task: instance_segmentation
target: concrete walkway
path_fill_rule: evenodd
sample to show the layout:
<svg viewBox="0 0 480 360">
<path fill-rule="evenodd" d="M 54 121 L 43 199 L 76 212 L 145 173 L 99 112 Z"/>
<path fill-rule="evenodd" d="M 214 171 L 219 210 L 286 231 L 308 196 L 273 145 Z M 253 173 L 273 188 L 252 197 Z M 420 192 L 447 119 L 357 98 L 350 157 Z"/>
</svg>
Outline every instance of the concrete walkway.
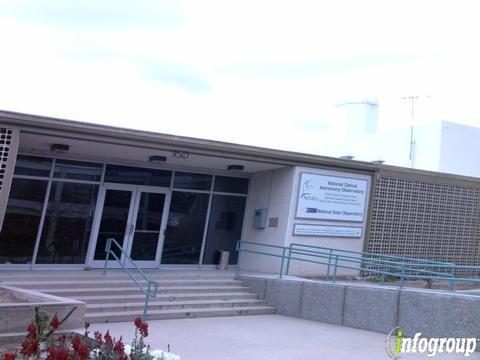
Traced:
<svg viewBox="0 0 480 360">
<path fill-rule="evenodd" d="M 256 316 L 163 320 L 149 322 L 150 335 L 147 339 L 152 348 L 166 349 L 169 343 L 172 351 L 181 355 L 182 360 L 210 360 L 214 359 L 231 360 L 308 360 L 325 359 L 340 360 L 363 359 L 367 360 L 388 359 L 385 349 L 385 335 L 372 332 L 327 324 L 279 315 L 263 315 Z M 91 330 L 109 331 L 118 338 L 122 334 L 126 343 L 130 343 L 133 336 L 133 323 L 113 323 L 111 324 L 92 324 Z M 439 354 L 433 359 L 466 359 L 462 354 Z M 401 359 L 428 359 L 426 355 L 403 354 Z M 475 353 L 467 359 L 480 359 L 480 353 Z"/>
</svg>

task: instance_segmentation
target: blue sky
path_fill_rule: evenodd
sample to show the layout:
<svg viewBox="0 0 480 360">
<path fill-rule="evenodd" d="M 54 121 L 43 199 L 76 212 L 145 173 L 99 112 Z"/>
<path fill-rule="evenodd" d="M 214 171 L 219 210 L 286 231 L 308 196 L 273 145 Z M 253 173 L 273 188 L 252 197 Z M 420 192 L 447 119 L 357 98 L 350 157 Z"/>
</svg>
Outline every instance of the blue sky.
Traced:
<svg viewBox="0 0 480 360">
<path fill-rule="evenodd" d="M 408 105 L 401 100 L 402 96 L 414 95 L 425 96 L 418 101 L 417 121 L 445 119 L 480 126 L 479 86 L 480 82 L 478 39 L 480 24 L 477 19 L 479 5 L 474 1 L 362 1 L 356 0 L 318 1 L 249 1 L 184 1 L 106 0 L 100 1 L 0 0 L 0 32 L 2 47 L 0 59 L 0 109 L 55 116 L 132 128 L 322 154 L 322 143 L 342 138 L 334 110 L 335 103 L 344 99 L 373 98 L 380 100 L 380 125 L 390 128 L 408 123 Z"/>
</svg>

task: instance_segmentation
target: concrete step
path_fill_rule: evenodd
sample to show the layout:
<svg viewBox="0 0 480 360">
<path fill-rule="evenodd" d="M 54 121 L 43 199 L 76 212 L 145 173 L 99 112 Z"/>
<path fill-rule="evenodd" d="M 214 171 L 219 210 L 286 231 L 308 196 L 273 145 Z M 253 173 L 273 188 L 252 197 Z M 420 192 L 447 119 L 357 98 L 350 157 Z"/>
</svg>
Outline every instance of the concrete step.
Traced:
<svg viewBox="0 0 480 360">
<path fill-rule="evenodd" d="M 243 307 L 266 306 L 266 302 L 262 300 L 254 299 L 227 300 L 181 301 L 168 302 L 152 299 L 149 303 L 149 312 L 155 310 L 184 309 L 211 308 L 217 308 L 232 307 L 230 308 Z M 143 312 L 144 306 L 144 302 L 131 302 L 129 303 L 124 303 L 120 304 L 116 303 L 102 304 L 87 304 L 87 313 L 114 312 L 125 312 L 130 311 Z"/>
<path fill-rule="evenodd" d="M 219 292 L 221 293 L 200 293 L 164 295 L 157 295 L 156 300 L 161 301 L 188 301 L 217 300 L 250 299 L 258 299 L 258 294 L 247 292 L 239 292 L 225 293 Z M 145 297 L 141 292 L 137 294 L 123 295 L 120 297 L 117 295 L 79 295 L 75 296 L 75 299 L 91 304 L 102 303 L 110 303 L 114 301 L 117 303 L 121 303 L 139 301 L 144 301 Z"/>
<path fill-rule="evenodd" d="M 139 288 L 132 286 L 126 287 L 116 287 L 107 289 L 103 288 L 92 288 L 88 287 L 82 288 L 45 288 L 35 289 L 38 291 L 54 295 L 75 298 L 76 296 L 99 295 L 118 294 L 119 298 L 123 295 L 136 294 L 140 292 Z M 249 292 L 249 288 L 242 286 L 170 286 L 166 287 L 160 286 L 157 290 L 157 294 L 173 294 L 196 293 L 216 293 L 229 292 L 227 293 L 236 292 Z"/>
<path fill-rule="evenodd" d="M 277 310 L 273 307 L 267 306 L 251 306 L 243 307 L 223 308 L 225 307 L 209 308 L 183 309 L 175 310 L 152 310 L 148 312 L 148 320 L 178 319 L 183 318 L 208 317 L 236 316 L 245 315 L 256 315 L 275 314 Z M 86 320 L 92 323 L 127 322 L 132 321 L 138 316 L 142 315 L 142 311 L 123 311 L 121 312 L 110 312 L 88 313 L 86 315 Z"/>
<path fill-rule="evenodd" d="M 136 287 L 134 283 L 129 279 L 103 279 L 101 280 L 53 280 L 9 281 L 3 282 L 3 284 L 13 286 L 30 289 L 42 289 L 46 288 L 51 289 L 78 288 L 98 288 L 107 289 L 115 287 L 127 288 L 128 287 Z M 179 279 L 157 280 L 159 279 L 152 280 L 157 282 L 158 286 L 162 287 L 195 286 L 234 286 L 243 284 L 238 280 L 226 278 L 227 279 Z M 139 283 L 144 286 L 147 287 L 147 282 L 140 279 Z"/>
<path fill-rule="evenodd" d="M 106 278 L 114 280 L 128 280 L 129 278 L 125 272 L 114 271 L 110 271 L 105 275 L 98 271 L 67 271 L 62 272 L 58 271 L 53 272 L 49 271 L 36 271 L 32 273 L 31 271 L 19 271 L 12 273 L 5 271 L 0 271 L 0 282 L 7 281 L 43 281 L 66 281 L 89 280 L 105 280 Z M 206 279 L 211 280 L 234 279 L 235 275 L 231 272 L 211 271 L 194 272 L 170 271 L 165 271 L 160 270 L 153 272 L 147 272 L 147 276 L 152 280 L 187 280 Z M 140 279 L 143 277 L 133 270 L 134 277 Z"/>
</svg>

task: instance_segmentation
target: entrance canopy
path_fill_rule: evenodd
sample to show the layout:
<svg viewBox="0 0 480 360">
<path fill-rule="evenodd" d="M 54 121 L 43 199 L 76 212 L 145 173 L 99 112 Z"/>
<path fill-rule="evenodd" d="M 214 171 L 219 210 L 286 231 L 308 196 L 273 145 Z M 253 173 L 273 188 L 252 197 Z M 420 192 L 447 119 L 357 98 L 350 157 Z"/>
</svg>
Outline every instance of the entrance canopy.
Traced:
<svg viewBox="0 0 480 360">
<path fill-rule="evenodd" d="M 220 250 L 231 251 L 230 264 L 236 262 L 235 245 L 241 238 L 250 177 L 254 173 L 276 169 L 286 166 L 277 160 L 255 160 L 255 156 L 228 150 L 229 144 L 167 136 L 101 127 L 101 131 L 93 131 L 91 126 L 78 123 L 66 127 L 62 120 L 52 126 L 42 123 L 19 127 L 19 142 L 4 221 L 0 237 L 0 267 L 49 267 L 53 266 L 100 267 L 104 265 L 106 240 L 113 237 L 122 248 L 124 252 L 144 268 L 165 265 L 214 265 Z M 117 248 L 118 257 L 123 258 L 122 252 Z"/>
</svg>

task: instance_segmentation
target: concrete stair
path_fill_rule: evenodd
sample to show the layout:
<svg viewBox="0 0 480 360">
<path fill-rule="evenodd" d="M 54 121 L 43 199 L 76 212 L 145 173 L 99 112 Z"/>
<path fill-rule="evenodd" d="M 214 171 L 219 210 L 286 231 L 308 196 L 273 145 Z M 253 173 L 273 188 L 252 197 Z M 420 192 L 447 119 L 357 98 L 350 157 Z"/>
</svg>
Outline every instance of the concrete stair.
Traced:
<svg viewBox="0 0 480 360">
<path fill-rule="evenodd" d="M 149 301 L 148 320 L 207 317 L 272 314 L 276 313 L 276 309 L 267 305 L 265 301 L 259 299 L 258 295 L 240 281 L 235 279 L 234 274 L 229 272 L 209 271 L 173 271 L 149 270 L 148 275 L 150 279 L 157 282 L 158 286 L 157 297 Z M 145 298 L 143 294 L 124 273 L 118 270 L 110 270 L 105 276 L 98 271 L 69 271 L 44 273 L 40 271 L 27 274 L 19 272 L 7 278 L 0 276 L 0 283 L 31 289 L 49 294 L 81 300 L 86 303 L 86 319 L 92 323 L 131 321 L 136 317 L 142 315 L 144 306 Z M 147 284 L 143 281 L 139 281 L 143 285 Z"/>
</svg>

